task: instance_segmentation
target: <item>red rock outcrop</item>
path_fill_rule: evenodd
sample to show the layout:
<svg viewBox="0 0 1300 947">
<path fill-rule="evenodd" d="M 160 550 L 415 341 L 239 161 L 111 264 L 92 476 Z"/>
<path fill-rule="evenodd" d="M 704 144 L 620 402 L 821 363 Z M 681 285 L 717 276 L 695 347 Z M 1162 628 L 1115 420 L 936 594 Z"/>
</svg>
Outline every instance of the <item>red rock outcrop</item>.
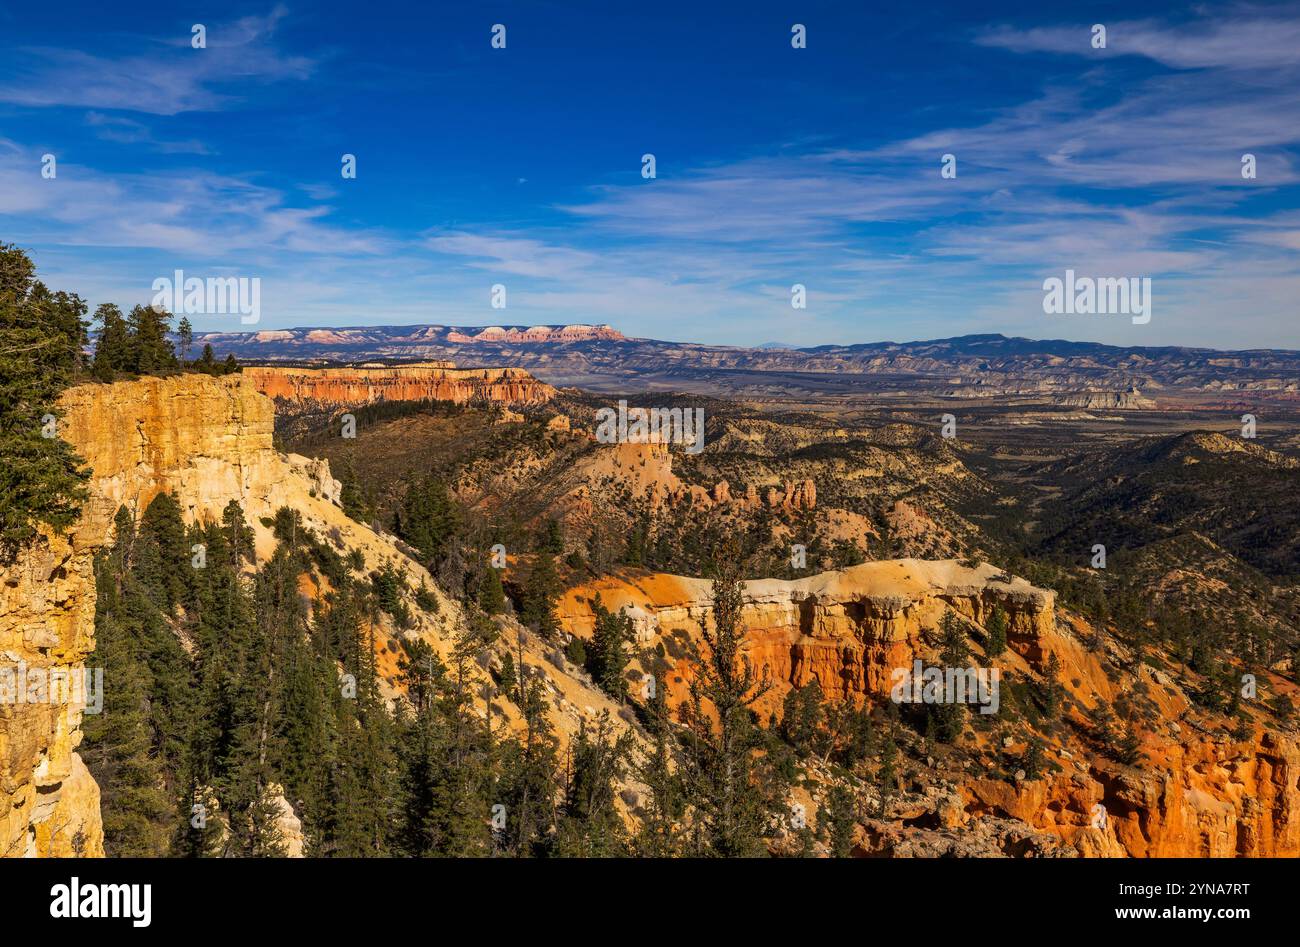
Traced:
<svg viewBox="0 0 1300 947">
<path fill-rule="evenodd" d="M 247 366 L 242 371 L 258 391 L 272 398 L 298 404 L 331 407 L 364 405 L 379 401 L 443 400 L 458 403 L 480 402 L 512 406 L 541 404 L 554 397 L 555 389 L 535 378 L 525 370 L 512 368 L 460 369 L 445 367 L 445 363 L 416 363 L 392 366 L 324 368 L 319 369 L 273 366 Z"/>
<path fill-rule="evenodd" d="M 893 668 L 906 667 L 922 651 L 921 632 L 936 627 L 946 608 L 982 624 L 996 604 L 1002 606 L 1010 618 L 1012 646 L 1029 652 L 1054 626 L 1054 594 L 1018 578 L 1003 576 L 991 565 L 968 568 L 954 561 L 927 561 L 906 559 L 874 562 L 794 580 L 760 579 L 744 583 L 745 606 L 741 617 L 747 632 L 744 646 L 755 666 L 767 668 L 776 685 L 770 697 L 777 704 L 786 691 L 815 680 L 832 700 L 885 694 Z M 561 624 L 572 634 L 589 637 L 595 620 L 589 601 L 598 592 L 609 609 L 633 608 L 638 635 L 644 642 L 682 630 L 695 641 L 712 620 L 712 590 L 708 580 L 654 573 L 642 576 L 609 577 L 566 591 L 556 608 Z M 668 682 L 674 700 L 683 694 L 686 680 Z"/>
<path fill-rule="evenodd" d="M 988 566 L 968 567 L 954 561 L 895 560 L 872 563 L 792 581 L 756 580 L 744 583 L 743 652 L 775 685 L 756 709 L 761 719 L 780 711 L 781 699 L 790 689 L 816 680 L 829 699 L 886 701 L 893 669 L 936 657 L 931 631 L 947 608 L 982 627 L 996 604 L 1010 617 L 1009 650 L 995 662 L 1019 680 L 1059 667 L 1057 682 L 1071 699 L 1070 719 L 1047 744 L 1048 767 L 1041 778 L 962 775 L 944 798 L 948 810 L 912 814 L 961 828 L 951 854 L 1050 854 L 1058 843 L 1062 853 L 1092 857 L 1295 857 L 1300 854 L 1300 747 L 1293 732 L 1269 726 L 1267 717 L 1253 722 L 1248 735 L 1230 736 L 1224 719 L 1200 716 L 1173 675 L 1138 662 L 1134 681 L 1158 710 L 1139 735 L 1141 756 L 1137 765 L 1125 765 L 1097 751 L 1088 714 L 1103 700 L 1114 704 L 1122 688 L 1112 654 L 1090 648 L 1074 633 L 1075 619 L 1058 617 L 1053 594 Z M 707 580 L 660 574 L 610 576 L 566 592 L 557 609 L 563 626 L 578 637 L 589 637 L 594 623 L 589 599 L 599 592 L 605 607 L 629 614 L 639 642 L 651 654 L 662 648 L 670 706 L 685 699 L 693 668 L 683 649 L 702 644 L 701 630 L 712 620 L 711 589 Z M 873 821 L 862 849 L 875 854 L 937 855 L 939 836 L 908 827 Z M 1007 752 L 1023 754 L 1022 744 Z"/>
</svg>

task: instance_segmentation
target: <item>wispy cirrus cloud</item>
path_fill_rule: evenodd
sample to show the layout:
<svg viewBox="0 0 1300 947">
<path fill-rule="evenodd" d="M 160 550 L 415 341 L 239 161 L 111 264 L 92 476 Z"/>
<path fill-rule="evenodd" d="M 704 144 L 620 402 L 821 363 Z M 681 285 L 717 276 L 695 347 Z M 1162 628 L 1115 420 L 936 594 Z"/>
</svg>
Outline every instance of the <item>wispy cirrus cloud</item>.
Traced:
<svg viewBox="0 0 1300 947">
<path fill-rule="evenodd" d="M 211 150 L 202 142 L 196 139 L 180 140 L 166 140 L 157 138 L 149 125 L 118 115 L 110 115 L 93 111 L 86 114 L 86 124 L 96 129 L 97 136 L 102 140 L 125 144 L 139 144 L 164 154 L 211 154 Z"/>
<path fill-rule="evenodd" d="M 280 6 L 263 16 L 246 16 L 227 24 L 209 23 L 205 49 L 192 49 L 189 34 L 166 40 L 150 37 L 135 37 L 130 40 L 132 52 L 116 55 L 61 48 L 31 47 L 11 51 L 8 70 L 0 69 L 0 102 L 32 107 L 68 106 L 172 115 L 184 112 L 220 110 L 240 101 L 226 89 L 239 82 L 255 80 L 260 83 L 307 79 L 317 64 L 311 57 L 284 52 L 274 41 L 275 30 L 288 11 Z"/>
<path fill-rule="evenodd" d="M 1259 70 L 1300 66 L 1300 21 L 1294 15 L 1283 16 L 1230 7 L 1206 13 L 1201 19 L 1181 24 L 1162 23 L 1153 19 L 1105 22 L 1107 41 L 1105 48 L 1092 48 L 1092 24 L 1023 28 L 1001 25 L 983 31 L 976 37 L 979 43 L 1022 53 L 1041 52 L 1092 57 L 1098 59 L 1138 55 L 1174 69 L 1198 69 Z"/>
<path fill-rule="evenodd" d="M 12 145 L 0 150 L 0 216 L 24 214 L 23 239 L 33 243 L 163 250 L 210 258 L 239 253 L 379 253 L 385 240 L 374 232 L 328 224 L 329 205 L 294 206 L 280 190 L 249 179 L 196 170 L 111 175 L 67 162 L 60 163 L 55 179 L 43 179 L 39 153 Z"/>
<path fill-rule="evenodd" d="M 567 279 L 590 270 L 598 259 L 595 254 L 565 246 L 550 244 L 530 236 L 503 234 L 476 234 L 465 232 L 449 232 L 428 236 L 424 244 L 435 252 L 464 259 L 469 266 L 499 273 L 551 279 Z"/>
</svg>

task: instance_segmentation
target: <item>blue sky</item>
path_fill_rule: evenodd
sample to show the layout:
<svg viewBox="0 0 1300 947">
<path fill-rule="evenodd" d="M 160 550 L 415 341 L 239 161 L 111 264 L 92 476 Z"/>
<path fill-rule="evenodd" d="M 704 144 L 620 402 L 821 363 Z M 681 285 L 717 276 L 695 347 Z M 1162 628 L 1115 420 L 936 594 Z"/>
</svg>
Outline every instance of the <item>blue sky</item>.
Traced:
<svg viewBox="0 0 1300 947">
<path fill-rule="evenodd" d="M 263 328 L 432 322 L 462 325 L 609 322 L 631 335 L 730 344 L 912 340 L 983 331 L 1128 344 L 1300 348 L 1300 5 L 980 4 L 743 3 L 563 4 L 534 2 L 439 6 L 375 2 L 328 4 L 51 4 L 0 8 L 0 238 L 31 250 L 46 281 L 99 302 L 149 302 L 153 279 L 167 275 L 260 277 Z M 1042 281 L 1072 268 L 1081 275 L 1152 278 L 1152 321 L 1136 326 L 1125 316 L 1044 315 Z M 196 316 L 196 329 L 239 330 L 238 316 Z M 489 307 L 492 283 L 507 286 L 507 310 Z M 808 309 L 791 309 L 790 286 L 807 286 Z M 357 155 L 357 179 L 340 177 L 342 154 Z M 807 49 L 790 47 L 793 23 L 807 26 Z M 957 178 L 940 177 L 942 154 L 957 156 Z M 191 48 L 192 24 L 207 27 L 207 49 Z M 506 49 L 491 49 L 492 24 L 506 25 Z M 642 154 L 656 155 L 657 178 L 641 178 Z M 1241 178 L 1244 153 L 1256 155 L 1258 178 Z M 1107 48 L 1092 48 L 1090 27 L 1106 25 Z M 57 177 L 41 177 L 42 155 L 56 155 Z"/>
</svg>

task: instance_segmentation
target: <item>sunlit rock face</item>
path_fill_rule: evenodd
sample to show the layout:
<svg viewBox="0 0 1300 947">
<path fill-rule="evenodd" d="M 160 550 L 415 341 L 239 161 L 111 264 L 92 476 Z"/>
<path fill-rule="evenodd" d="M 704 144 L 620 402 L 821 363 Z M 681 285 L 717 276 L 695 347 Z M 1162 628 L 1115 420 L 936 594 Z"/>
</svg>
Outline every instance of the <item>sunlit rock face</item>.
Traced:
<svg viewBox="0 0 1300 947">
<path fill-rule="evenodd" d="M 262 394 L 300 406 L 327 407 L 359 406 L 381 401 L 441 400 L 462 404 L 471 402 L 510 406 L 542 404 L 554 397 L 555 389 L 539 381 L 522 368 L 456 369 L 443 361 L 395 366 L 315 369 L 284 367 L 246 367 L 242 372 Z"/>
<path fill-rule="evenodd" d="M 405 555 L 395 539 L 348 518 L 339 505 L 340 489 L 326 460 L 279 453 L 273 446 L 275 402 L 260 391 L 252 375 L 185 375 L 73 387 L 64 393 L 59 431 L 92 470 L 81 520 L 64 536 L 43 535 L 4 571 L 0 587 L 0 664 L 72 672 L 94 663 L 94 553 L 111 540 L 114 515 L 122 505 L 139 515 L 159 492 L 175 493 L 185 521 L 218 520 L 229 501 L 238 501 L 253 532 L 259 561 L 271 556 L 277 542 L 266 522 L 284 505 L 298 511 L 306 528 L 338 550 L 359 550 L 371 569 L 389 562 L 402 573 L 408 590 L 423 589 L 438 602 L 433 610 L 413 608 L 414 625 L 399 630 L 385 617 L 373 629 L 384 695 L 396 694 L 395 637 L 419 637 L 445 656 L 464 617 L 423 567 Z M 75 750 L 81 742 L 83 708 L 77 703 L 0 703 L 0 856 L 100 856 L 104 854 L 99 788 Z M 549 679 L 565 712 L 556 711 L 555 724 L 564 737 L 578 731 L 584 711 L 599 707 L 614 714 L 619 708 L 590 685 L 556 672 Z M 530 661 L 539 667 L 546 661 L 541 644 L 530 643 Z M 509 383 L 536 384 L 507 371 Z M 524 387 L 515 392 L 523 399 L 539 394 Z"/>
<path fill-rule="evenodd" d="M 59 432 L 93 470 L 81 519 L 65 536 L 43 535 L 4 571 L 0 589 L 0 668 L 18 666 L 41 673 L 82 671 L 94 649 L 94 552 L 110 541 L 114 514 L 123 504 L 138 515 L 159 492 L 176 492 L 186 521 L 219 519 L 227 502 L 238 500 L 255 532 L 259 557 L 270 556 L 275 540 L 261 521 L 286 504 L 300 512 L 313 531 L 365 552 L 368 562 L 400 561 L 415 585 L 422 581 L 435 588 L 430 576 L 399 553 L 392 541 L 349 519 L 337 505 L 339 490 L 326 461 L 281 454 L 272 448 L 273 404 L 244 376 L 187 375 L 78 386 L 64 392 Z M 81 740 L 82 705 L 68 701 L 0 702 L 0 856 L 103 855 L 99 789 L 75 751 Z M 438 592 L 446 622 L 459 613 Z M 420 627 L 416 632 L 434 635 L 441 629 Z"/>
<path fill-rule="evenodd" d="M 756 708 L 760 721 L 780 713 L 783 696 L 815 680 L 829 700 L 888 701 L 892 671 L 920 658 L 930 664 L 939 661 L 934 631 L 948 608 L 972 625 L 974 648 L 995 606 L 1009 617 L 1008 647 L 995 664 L 1021 681 L 1042 676 L 1054 657 L 1058 682 L 1071 697 L 1073 726 L 1061 726 L 1049 749 L 1059 766 L 1036 779 L 988 778 L 976 765 L 958 780 L 944 823 L 963 827 L 961 854 L 1023 854 L 1004 829 L 1061 845 L 1060 852 L 1088 857 L 1294 857 L 1300 854 L 1300 751 L 1293 735 L 1256 724 L 1245 739 L 1230 738 L 1221 720 L 1211 729 L 1194 723 L 1189 698 L 1174 674 L 1140 665 L 1136 677 L 1157 709 L 1156 722 L 1139 734 L 1143 759 L 1129 767 L 1106 757 L 1079 734 L 1088 732 L 1088 714 L 1102 700 L 1113 703 L 1123 687 L 1110 656 L 1088 648 L 1080 638 L 1081 623 L 1057 609 L 1054 594 L 985 564 L 907 559 L 874 562 L 794 580 L 756 579 L 743 583 L 742 653 L 773 687 Z M 660 653 L 668 670 L 659 680 L 674 707 L 687 698 L 694 667 L 684 648 L 703 648 L 703 630 L 713 622 L 712 583 L 702 578 L 629 571 L 570 588 L 556 609 L 565 630 L 585 639 L 593 632 L 595 595 L 612 611 L 627 611 L 639 648 Z M 918 857 L 946 853 L 912 839 L 906 826 L 885 826 L 863 844 L 865 853 Z M 977 755 L 992 750 L 974 736 L 970 748 Z"/>
</svg>

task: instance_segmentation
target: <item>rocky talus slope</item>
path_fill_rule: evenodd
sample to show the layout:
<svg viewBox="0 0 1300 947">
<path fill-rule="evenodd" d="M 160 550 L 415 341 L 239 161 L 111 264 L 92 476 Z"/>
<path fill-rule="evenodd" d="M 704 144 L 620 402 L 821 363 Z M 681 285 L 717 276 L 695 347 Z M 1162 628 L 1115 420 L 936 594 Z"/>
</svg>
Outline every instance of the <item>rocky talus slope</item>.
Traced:
<svg viewBox="0 0 1300 947">
<path fill-rule="evenodd" d="M 971 568 L 955 561 L 892 560 L 871 563 L 791 581 L 755 580 L 744 583 L 745 653 L 776 685 L 757 708 L 761 720 L 779 711 L 782 695 L 815 679 L 829 699 L 887 702 L 893 668 L 909 667 L 914 659 L 940 664 L 936 628 L 946 608 L 967 619 L 978 661 L 1020 681 L 1043 680 L 1053 655 L 1059 668 L 1056 679 L 1068 695 L 1065 722 L 1047 741 L 1045 773 L 1034 780 L 1017 771 L 1029 734 L 1022 725 L 997 719 L 990 730 L 967 728 L 965 762 L 915 771 L 885 819 L 866 819 L 857 843 L 860 853 L 902 856 L 957 855 L 1055 855 L 1099 857 L 1248 856 L 1300 856 L 1300 748 L 1292 730 L 1279 728 L 1265 712 L 1255 716 L 1246 738 L 1230 733 L 1230 720 L 1196 709 L 1174 671 L 1151 667 L 1113 640 L 1089 644 L 1084 624 L 1057 609 L 1053 593 L 984 565 Z M 589 637 L 594 623 L 590 601 L 598 592 L 605 607 L 630 613 L 644 655 L 638 673 L 655 672 L 675 704 L 686 696 L 690 673 L 685 649 L 701 647 L 701 628 L 712 620 L 710 584 L 704 579 L 643 572 L 602 579 L 567 592 L 558 609 L 564 627 L 580 637 Z M 1090 715 L 1103 700 L 1112 707 L 1122 692 L 1142 692 L 1154 712 L 1138 736 L 1143 760 L 1125 766 L 1102 752 L 1092 735 Z M 995 605 L 1010 618 L 1009 649 L 991 663 L 982 653 L 980 635 Z M 1279 694 L 1290 687 L 1278 677 L 1266 683 Z M 645 657 L 658 651 L 664 663 L 656 670 Z M 1095 828 L 1099 803 L 1107 817 Z"/>
</svg>

